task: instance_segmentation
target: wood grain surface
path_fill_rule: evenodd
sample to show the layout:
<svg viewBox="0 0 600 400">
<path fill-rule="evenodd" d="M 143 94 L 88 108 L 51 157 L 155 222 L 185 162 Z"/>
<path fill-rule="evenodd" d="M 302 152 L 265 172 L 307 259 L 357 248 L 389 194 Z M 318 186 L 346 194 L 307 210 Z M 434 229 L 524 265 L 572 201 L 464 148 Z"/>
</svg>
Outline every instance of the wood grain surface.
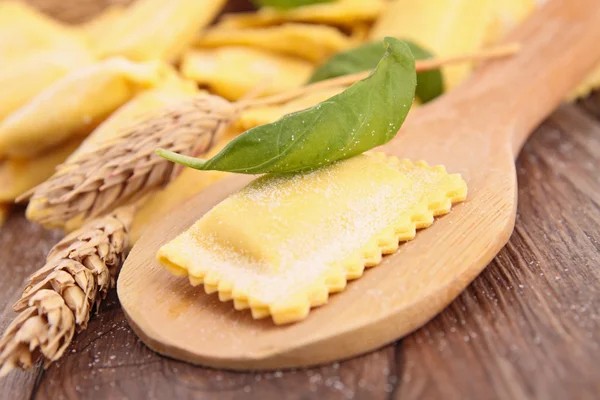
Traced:
<svg viewBox="0 0 600 400">
<path fill-rule="evenodd" d="M 41 366 L 29 372 L 17 372 L 0 381 L 0 398 L 5 399 L 205 399 L 277 399 L 285 397 L 291 399 L 439 399 L 596 399 L 600 389 L 600 219 L 600 93 L 576 105 L 562 106 L 539 128 L 526 145 L 517 163 L 519 186 L 519 210 L 515 231 L 508 245 L 458 299 L 426 326 L 399 342 L 364 356 L 340 363 L 306 370 L 264 373 L 240 373 L 206 369 L 163 358 L 149 351 L 131 331 L 113 293 L 85 332 L 78 336 L 67 356 L 44 371 Z M 0 328 L 4 329 L 14 315 L 10 308 L 23 286 L 25 277 L 40 266 L 47 251 L 60 236 L 25 221 L 21 210 L 13 214 L 5 227 L 0 230 L 0 312 Z"/>
</svg>

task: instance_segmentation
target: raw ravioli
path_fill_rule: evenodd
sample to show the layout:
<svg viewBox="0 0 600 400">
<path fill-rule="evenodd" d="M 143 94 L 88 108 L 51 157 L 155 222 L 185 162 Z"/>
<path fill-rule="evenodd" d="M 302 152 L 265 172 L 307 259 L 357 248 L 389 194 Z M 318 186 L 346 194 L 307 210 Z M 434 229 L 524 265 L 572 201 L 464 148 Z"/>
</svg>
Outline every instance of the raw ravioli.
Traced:
<svg viewBox="0 0 600 400">
<path fill-rule="evenodd" d="M 188 277 L 192 285 L 204 284 L 206 293 L 218 292 L 222 301 L 233 300 L 236 310 L 250 308 L 254 318 L 272 317 L 277 325 L 305 319 L 311 307 L 326 304 L 329 293 L 343 290 L 348 279 L 360 278 L 365 267 L 379 265 L 382 255 L 396 252 L 399 242 L 414 239 L 416 229 L 432 225 L 434 216 L 449 213 L 453 202 L 463 201 L 466 196 L 466 185 L 460 175 L 449 175 L 443 167 L 430 167 L 423 163 L 415 164 L 378 154 L 365 154 L 307 173 L 263 176 L 216 206 L 185 232 L 161 248 L 157 259 L 174 274 Z"/>
<path fill-rule="evenodd" d="M 44 154 L 30 159 L 7 159 L 0 162 L 0 202 L 11 202 L 19 196 L 44 181 L 54 173 L 56 167 L 61 163 L 77 148 L 81 141 L 79 137 L 56 148 L 51 149 Z"/>
<path fill-rule="evenodd" d="M 314 62 L 319 62 L 336 53 L 352 47 L 354 40 L 333 27 L 320 25 L 295 23 L 287 23 L 279 26 L 254 28 L 236 28 L 216 27 L 207 31 L 195 42 L 198 47 L 215 47 L 237 45 L 250 46 L 298 57 Z"/>
<path fill-rule="evenodd" d="M 24 2 L 6 1 L 0 3 L 0 56 L 4 65 L 24 54 L 39 50 L 82 45 L 82 40 L 73 29 L 50 18 Z"/>
<path fill-rule="evenodd" d="M 11 113 L 21 107 L 43 90 L 71 71 L 94 63 L 94 58 L 82 39 L 75 32 L 60 24 L 50 19 L 24 3 L 4 2 L 0 4 L 0 59 L 3 63 L 0 72 L 0 122 Z"/>
<path fill-rule="evenodd" d="M 386 8 L 388 2 L 383 0 L 340 0 L 332 3 L 319 3 L 295 8 L 288 10 L 278 10 L 266 7 L 261 8 L 257 12 L 245 13 L 228 14 L 223 17 L 222 26 L 241 28 L 275 25 L 280 23 L 293 21 L 300 22 L 318 23 L 350 27 L 366 22 L 374 21 Z"/>
<path fill-rule="evenodd" d="M 167 67 L 160 62 L 134 63 L 122 58 L 111 58 L 65 76 L 40 93 L 27 104 L 13 113 L 0 124 L 0 156 L 21 157 L 30 157 L 73 137 L 86 135 L 100 122 L 140 91 L 157 85 L 163 79 Z"/>
<path fill-rule="evenodd" d="M 106 31 L 94 41 L 95 49 L 99 56 L 103 57 L 119 55 L 135 61 L 161 60 L 170 61 L 175 60 L 187 46 L 191 44 L 199 31 L 210 23 L 225 4 L 225 0 L 138 0 L 117 18 L 110 30 Z"/>
<path fill-rule="evenodd" d="M 150 116 L 154 112 L 170 105 L 183 101 L 192 97 L 200 92 L 194 82 L 183 79 L 177 75 L 175 71 L 171 72 L 164 82 L 153 88 L 141 92 L 128 102 L 122 106 L 96 128 L 85 140 L 74 155 L 94 150 L 101 145 L 109 145 L 111 141 L 128 132 L 127 128 Z"/>
<path fill-rule="evenodd" d="M 57 81 L 72 71 L 89 66 L 94 60 L 88 50 L 81 46 L 74 46 L 55 49 L 36 51 L 22 56 L 10 62 L 3 63 L 0 73 L 0 111 L 0 122 L 12 113 L 24 106 L 37 95 Z"/>
<path fill-rule="evenodd" d="M 214 49 L 198 50 L 200 49 L 190 51 L 184 55 L 181 69 L 184 76 L 210 88 L 214 92 L 230 100 L 237 100 L 259 86 L 263 89 L 261 93 L 267 95 L 286 91 L 303 85 L 309 78 L 313 69 L 313 64 L 307 61 L 296 58 L 249 47 L 235 46 L 228 46 Z"/>
<path fill-rule="evenodd" d="M 83 24 L 77 25 L 77 27 L 87 40 L 91 47 L 96 48 L 98 42 L 101 42 L 106 36 L 109 30 L 113 29 L 115 25 L 122 17 L 126 12 L 127 9 L 124 5 L 116 4 L 114 5 L 109 5 L 91 19 Z"/>
</svg>

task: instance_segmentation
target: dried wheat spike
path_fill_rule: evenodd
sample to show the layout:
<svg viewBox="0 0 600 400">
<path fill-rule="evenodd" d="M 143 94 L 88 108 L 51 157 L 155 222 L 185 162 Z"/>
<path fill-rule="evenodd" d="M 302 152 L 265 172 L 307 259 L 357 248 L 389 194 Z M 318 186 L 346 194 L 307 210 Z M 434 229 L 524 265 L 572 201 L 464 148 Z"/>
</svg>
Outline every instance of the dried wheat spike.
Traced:
<svg viewBox="0 0 600 400">
<path fill-rule="evenodd" d="M 47 227 L 64 227 L 68 221 L 75 219 L 82 220 L 104 214 L 138 198 L 150 190 L 168 183 L 180 169 L 176 165 L 156 155 L 154 151 L 159 147 L 183 154 L 194 155 L 207 151 L 212 145 L 226 126 L 232 122 L 238 111 L 235 105 L 218 96 L 201 95 L 170 107 L 142 122 L 135 125 L 116 138 L 105 142 L 93 150 L 72 157 L 64 164 L 58 167 L 56 174 L 30 192 L 21 197 L 19 201 L 31 197 L 26 217 Z"/>
<path fill-rule="evenodd" d="M 128 244 L 128 233 L 135 209 L 131 206 L 120 209 L 109 215 L 91 221 L 59 242 L 50 252 L 44 266 L 29 278 L 29 283 L 21 298 L 14 306 L 14 310 L 20 313 L 7 328 L 0 342 L 0 376 L 4 376 L 14 368 L 28 368 L 41 355 L 47 363 L 55 361 L 61 357 L 73 338 L 75 331 L 86 329 L 92 307 L 101 303 L 110 288 L 115 286 L 116 277 L 125 258 Z"/>
</svg>

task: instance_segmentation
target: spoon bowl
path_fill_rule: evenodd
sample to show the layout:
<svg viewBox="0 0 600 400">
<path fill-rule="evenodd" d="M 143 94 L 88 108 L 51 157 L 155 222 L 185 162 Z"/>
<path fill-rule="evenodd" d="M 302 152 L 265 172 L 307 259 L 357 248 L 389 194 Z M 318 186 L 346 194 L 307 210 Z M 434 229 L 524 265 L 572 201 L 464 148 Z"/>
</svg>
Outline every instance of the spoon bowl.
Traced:
<svg viewBox="0 0 600 400">
<path fill-rule="evenodd" d="M 376 349 L 401 337 L 420 327 L 443 309 L 483 270 L 509 239 L 514 226 L 517 204 L 517 186 L 514 161 L 526 138 L 600 59 L 597 42 L 600 37 L 600 8 L 595 0 L 552 0 L 506 39 L 522 43 L 521 53 L 507 60 L 493 61 L 481 66 L 465 84 L 433 102 L 412 111 L 398 136 L 379 150 L 399 157 L 445 165 L 449 172 L 462 174 L 470 188 L 467 201 L 454 207 L 450 214 L 440 218 L 429 228 L 418 233 L 415 240 L 401 245 L 397 253 L 385 257 L 380 265 L 368 270 L 363 277 L 350 283 L 344 292 L 331 296 L 327 305 L 313 309 L 306 321 L 286 326 L 276 326 L 269 320 L 253 320 L 249 312 L 235 311 L 231 303 L 221 303 L 216 295 L 207 295 L 200 287 L 192 287 L 186 278 L 174 277 L 154 260 L 158 248 L 186 229 L 214 206 L 250 181 L 252 177 L 234 176 L 209 187 L 150 228 L 133 249 L 124 266 L 118 282 L 118 295 L 132 328 L 149 347 L 164 355 L 202 365 L 243 370 L 259 370 L 308 366 L 347 358 Z"/>
</svg>

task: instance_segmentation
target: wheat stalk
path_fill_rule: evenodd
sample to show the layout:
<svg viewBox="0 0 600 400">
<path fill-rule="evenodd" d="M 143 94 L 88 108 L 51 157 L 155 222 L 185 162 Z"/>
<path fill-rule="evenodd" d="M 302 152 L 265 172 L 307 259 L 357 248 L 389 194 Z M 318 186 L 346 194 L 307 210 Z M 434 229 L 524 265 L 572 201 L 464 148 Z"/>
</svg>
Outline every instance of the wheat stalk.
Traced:
<svg viewBox="0 0 600 400">
<path fill-rule="evenodd" d="M 31 276 L 21 298 L 14 306 L 14 310 L 20 313 L 7 328 L 0 342 L 0 376 L 4 376 L 15 368 L 29 368 L 35 360 L 41 356 L 48 363 L 55 361 L 61 357 L 70 343 L 76 331 L 86 329 L 92 307 L 98 307 L 110 288 L 114 287 L 117 275 L 125 258 L 128 245 L 128 232 L 134 215 L 134 206 L 128 206 L 106 216 L 89 222 L 60 241 L 49 253 L 45 265 Z"/>
<path fill-rule="evenodd" d="M 17 200 L 21 201 L 31 198 L 27 213 L 28 218 L 49 227 L 64 227 L 67 222 L 75 218 L 83 220 L 101 215 L 138 198 L 150 190 L 167 184 L 181 168 L 156 155 L 155 149 L 161 147 L 183 154 L 194 155 L 207 151 L 218 138 L 223 129 L 233 121 L 238 108 L 221 97 L 210 95 L 200 95 L 166 109 L 146 120 L 133 126 L 122 135 L 99 146 L 93 150 L 73 157 L 59 167 L 55 175 Z"/>
<path fill-rule="evenodd" d="M 368 77 L 373 72 L 370 70 L 332 78 L 296 88 L 269 96 L 239 102 L 244 108 L 261 107 L 284 103 L 309 93 L 330 88 L 342 87 L 349 86 Z M 415 66 L 416 72 L 421 72 L 434 70 L 445 66 L 459 63 L 483 61 L 490 60 L 512 56 L 518 53 L 521 47 L 519 43 L 510 43 L 480 50 L 470 53 L 446 57 L 438 57 L 416 61 Z"/>
</svg>

